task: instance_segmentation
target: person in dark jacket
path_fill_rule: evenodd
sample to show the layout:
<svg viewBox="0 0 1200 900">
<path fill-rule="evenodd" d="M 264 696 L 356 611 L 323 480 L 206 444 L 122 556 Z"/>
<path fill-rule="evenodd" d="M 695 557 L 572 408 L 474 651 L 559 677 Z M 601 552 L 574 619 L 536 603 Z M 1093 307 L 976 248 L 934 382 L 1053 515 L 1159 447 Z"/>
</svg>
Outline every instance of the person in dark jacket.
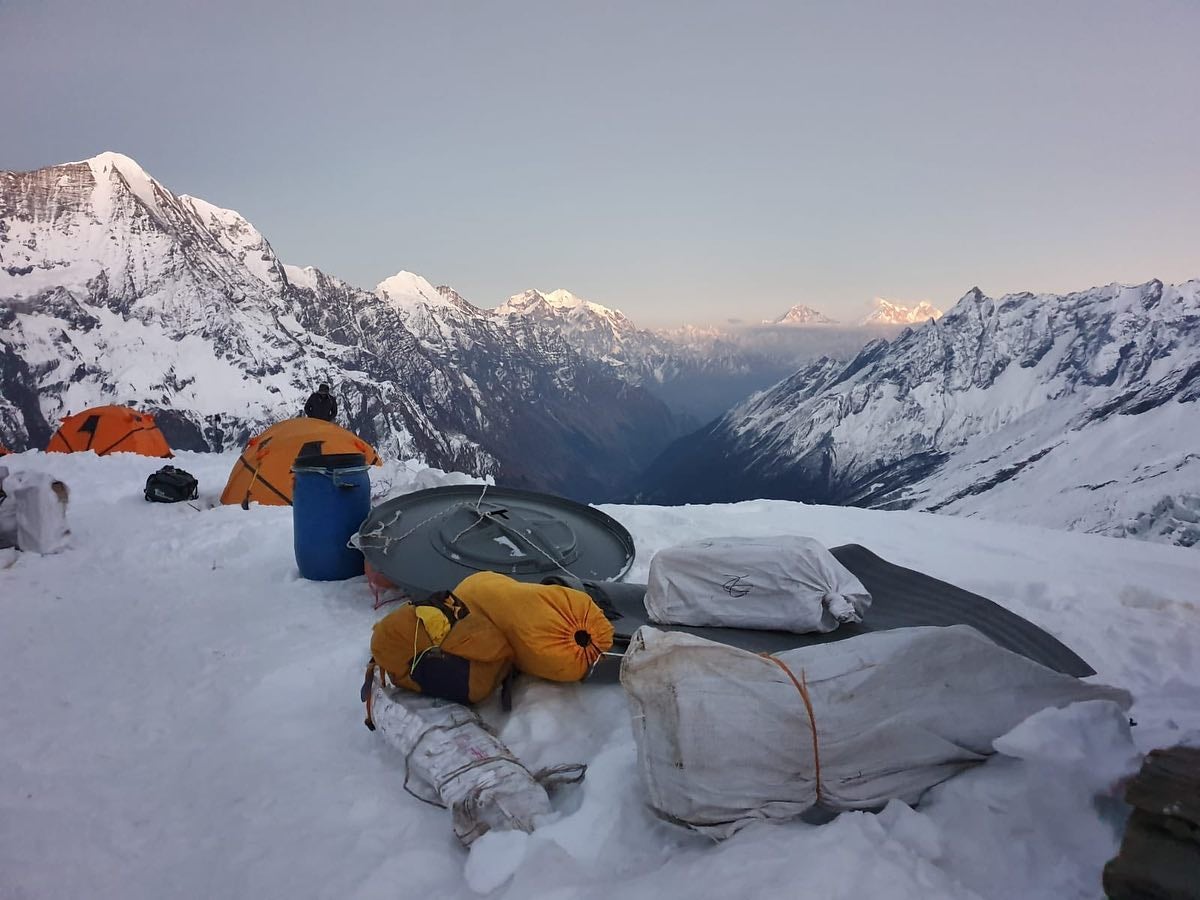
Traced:
<svg viewBox="0 0 1200 900">
<path fill-rule="evenodd" d="M 304 407 L 304 412 L 306 416 L 332 422 L 337 417 L 337 401 L 330 391 L 329 384 L 321 384 L 316 392 L 309 397 Z"/>
</svg>

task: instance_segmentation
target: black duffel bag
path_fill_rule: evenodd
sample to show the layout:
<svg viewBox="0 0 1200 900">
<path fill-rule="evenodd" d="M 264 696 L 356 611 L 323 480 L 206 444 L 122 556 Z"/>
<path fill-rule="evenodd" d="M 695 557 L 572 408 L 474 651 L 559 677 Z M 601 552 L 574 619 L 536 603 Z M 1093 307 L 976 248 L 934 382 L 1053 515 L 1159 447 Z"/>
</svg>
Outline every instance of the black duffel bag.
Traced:
<svg viewBox="0 0 1200 900">
<path fill-rule="evenodd" d="M 196 478 L 186 471 L 167 465 L 151 475 L 147 478 L 144 494 L 146 501 L 170 503 L 192 500 L 198 498 L 198 483 Z"/>
</svg>

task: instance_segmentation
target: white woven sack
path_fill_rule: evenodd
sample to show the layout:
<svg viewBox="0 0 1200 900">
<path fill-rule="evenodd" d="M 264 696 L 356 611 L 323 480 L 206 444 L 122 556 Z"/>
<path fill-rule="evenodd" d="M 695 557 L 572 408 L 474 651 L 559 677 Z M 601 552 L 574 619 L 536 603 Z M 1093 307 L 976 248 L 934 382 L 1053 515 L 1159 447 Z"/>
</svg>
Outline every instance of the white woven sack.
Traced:
<svg viewBox="0 0 1200 900">
<path fill-rule="evenodd" d="M 993 741 L 1039 710 L 1092 699 L 1112 700 L 1127 710 L 1132 702 L 1127 692 L 1060 674 L 998 646 L 968 625 L 889 630 L 781 653 L 773 659 L 686 634 L 643 627 L 636 632 L 621 666 L 621 681 L 630 698 L 639 769 L 651 808 L 665 819 L 721 838 L 755 820 L 791 818 L 817 805 L 834 810 L 876 808 L 894 797 L 914 804 L 925 790 L 991 755 Z"/>
<path fill-rule="evenodd" d="M 872 600 L 862 583 L 815 539 L 796 535 L 758 537 L 716 537 L 679 545 L 659 551 L 651 561 L 645 604 L 650 620 L 657 623 L 696 626 L 720 626 L 791 631 L 796 633 L 829 632 L 846 622 L 861 622 Z"/>
<path fill-rule="evenodd" d="M 48 554 L 58 552 L 67 547 L 70 533 L 67 521 L 68 490 L 65 484 L 42 472 L 19 471 L 9 474 L 4 480 L 4 489 L 8 497 L 4 505 L 13 504 L 16 524 L 16 544 L 22 551 Z"/>
</svg>

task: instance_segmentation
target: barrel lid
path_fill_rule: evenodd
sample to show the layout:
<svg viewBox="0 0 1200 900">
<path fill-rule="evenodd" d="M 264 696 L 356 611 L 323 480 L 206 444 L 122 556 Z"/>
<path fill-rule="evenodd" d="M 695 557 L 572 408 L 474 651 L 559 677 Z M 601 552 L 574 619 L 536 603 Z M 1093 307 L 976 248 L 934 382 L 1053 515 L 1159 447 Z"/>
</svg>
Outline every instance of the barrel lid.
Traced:
<svg viewBox="0 0 1200 900">
<path fill-rule="evenodd" d="M 306 468 L 319 469 L 365 467 L 366 463 L 365 455 L 361 453 L 343 453 L 339 454 L 311 454 L 297 456 L 292 469 L 302 469 Z"/>
<path fill-rule="evenodd" d="M 358 532 L 359 545 L 371 566 L 414 597 L 424 597 L 436 590 L 450 588 L 478 570 L 500 572 L 520 581 L 537 582 L 549 574 L 570 575 L 582 580 L 622 579 L 634 560 L 635 547 L 631 536 L 623 526 L 598 509 L 556 496 L 487 485 L 454 485 L 428 489 L 395 497 L 374 508 Z"/>
</svg>

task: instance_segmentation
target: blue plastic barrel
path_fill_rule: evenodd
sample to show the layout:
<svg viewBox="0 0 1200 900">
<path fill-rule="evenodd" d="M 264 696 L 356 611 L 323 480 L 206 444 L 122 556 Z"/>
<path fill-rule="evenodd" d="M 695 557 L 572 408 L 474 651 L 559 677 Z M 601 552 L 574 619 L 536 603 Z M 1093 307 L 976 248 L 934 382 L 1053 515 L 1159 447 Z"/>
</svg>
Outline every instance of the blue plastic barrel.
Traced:
<svg viewBox="0 0 1200 900">
<path fill-rule="evenodd" d="M 370 483 L 365 458 L 362 454 L 303 455 L 294 462 L 293 518 L 295 555 L 301 576 L 309 580 L 328 581 L 347 579 L 364 573 L 364 558 L 359 551 L 346 545 L 370 512 Z"/>
</svg>

